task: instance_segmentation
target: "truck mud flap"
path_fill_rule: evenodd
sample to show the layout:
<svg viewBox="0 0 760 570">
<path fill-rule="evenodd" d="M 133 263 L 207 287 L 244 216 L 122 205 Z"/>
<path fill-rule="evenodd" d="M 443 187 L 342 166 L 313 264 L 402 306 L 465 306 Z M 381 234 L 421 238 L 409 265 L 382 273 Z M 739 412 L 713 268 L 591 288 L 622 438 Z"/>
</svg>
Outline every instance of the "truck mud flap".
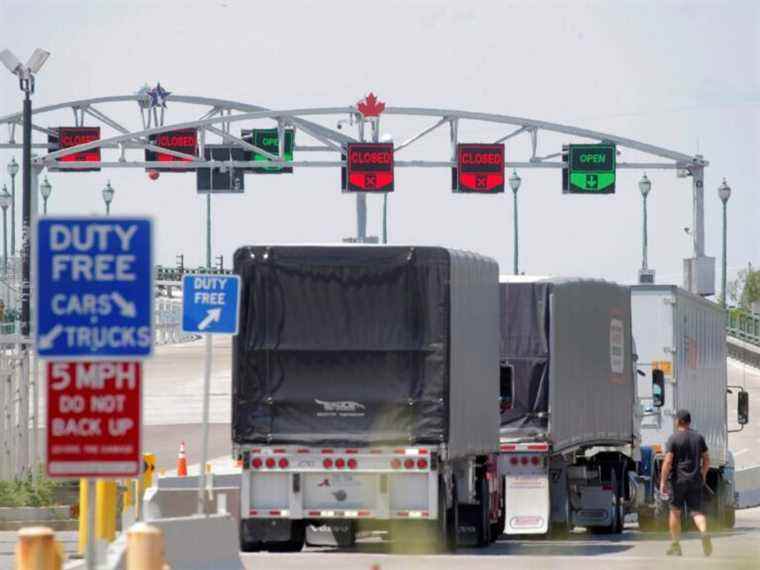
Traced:
<svg viewBox="0 0 760 570">
<path fill-rule="evenodd" d="M 736 509 L 747 509 L 760 506 L 760 465 L 747 468 L 735 470 L 735 482 L 736 504 Z"/>
<path fill-rule="evenodd" d="M 478 525 L 479 527 L 481 514 L 479 505 L 459 505 L 459 510 L 457 534 L 457 545 L 465 547 L 470 546 L 478 546 L 479 542 Z"/>
</svg>

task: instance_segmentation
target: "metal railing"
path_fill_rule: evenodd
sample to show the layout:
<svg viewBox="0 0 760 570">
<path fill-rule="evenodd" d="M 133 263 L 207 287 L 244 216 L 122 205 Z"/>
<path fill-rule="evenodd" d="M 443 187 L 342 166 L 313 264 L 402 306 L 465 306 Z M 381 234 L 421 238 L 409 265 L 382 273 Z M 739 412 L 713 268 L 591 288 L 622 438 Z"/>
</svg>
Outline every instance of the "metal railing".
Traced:
<svg viewBox="0 0 760 570">
<path fill-rule="evenodd" d="M 232 269 L 215 268 L 207 268 L 203 267 L 195 268 L 182 268 L 172 267 L 156 266 L 155 271 L 155 278 L 156 282 L 180 282 L 183 276 L 194 274 L 200 275 L 209 274 L 232 274 Z"/>
<path fill-rule="evenodd" d="M 186 342 L 196 340 L 201 337 L 194 334 L 182 332 L 181 328 L 182 312 L 182 304 L 180 299 L 163 298 L 157 297 L 155 300 L 155 345 L 162 345 Z"/>
<path fill-rule="evenodd" d="M 749 312 L 740 308 L 729 308 L 726 317 L 727 321 L 726 326 L 728 336 L 734 337 L 749 343 L 760 346 L 760 315 Z"/>
</svg>

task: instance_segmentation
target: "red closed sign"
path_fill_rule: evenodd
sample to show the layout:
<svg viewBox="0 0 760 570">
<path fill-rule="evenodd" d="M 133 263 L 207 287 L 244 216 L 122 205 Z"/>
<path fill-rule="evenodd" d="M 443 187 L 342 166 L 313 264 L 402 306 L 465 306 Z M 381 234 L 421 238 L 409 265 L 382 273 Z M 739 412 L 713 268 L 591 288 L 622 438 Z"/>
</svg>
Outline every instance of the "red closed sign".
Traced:
<svg viewBox="0 0 760 570">
<path fill-rule="evenodd" d="M 49 151 L 53 152 L 100 140 L 100 127 L 59 127 L 52 130 L 48 137 Z M 100 162 L 101 158 L 100 147 L 72 154 L 57 159 L 55 160 L 62 165 L 51 168 L 51 170 L 66 170 L 65 166 L 61 163 L 88 162 Z M 99 171 L 99 168 L 86 169 L 75 169 L 81 171 Z"/>
<path fill-rule="evenodd" d="M 150 135 L 150 141 L 153 145 L 176 152 L 192 156 L 198 156 L 198 134 L 196 129 L 192 128 L 188 128 Z M 160 152 L 146 148 L 145 153 L 146 162 L 190 162 L 191 158 Z M 174 171 L 176 172 L 188 170 L 186 169 L 164 169 L 159 167 L 152 170 L 161 171 Z"/>
<path fill-rule="evenodd" d="M 393 143 L 356 143 L 347 145 L 347 179 L 346 190 L 350 192 L 392 192 L 394 188 L 394 172 Z"/>
<path fill-rule="evenodd" d="M 504 159 L 505 149 L 504 144 L 458 144 L 457 149 L 457 188 L 458 192 L 477 193 L 502 193 L 505 189 Z"/>
<path fill-rule="evenodd" d="M 141 383 L 142 366 L 140 362 L 51 362 L 47 364 L 47 473 L 52 478 L 106 477 L 133 477 L 139 475 L 141 464 L 141 426 L 142 420 Z"/>
</svg>

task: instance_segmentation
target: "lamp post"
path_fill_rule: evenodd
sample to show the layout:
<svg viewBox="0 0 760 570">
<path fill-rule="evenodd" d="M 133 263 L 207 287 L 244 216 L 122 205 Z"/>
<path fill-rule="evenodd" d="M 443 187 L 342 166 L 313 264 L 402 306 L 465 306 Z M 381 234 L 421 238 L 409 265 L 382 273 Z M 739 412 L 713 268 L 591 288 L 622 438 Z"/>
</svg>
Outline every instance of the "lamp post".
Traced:
<svg viewBox="0 0 760 570">
<path fill-rule="evenodd" d="M 31 236 L 32 164 L 31 157 L 32 131 L 31 116 L 32 112 L 31 95 L 34 91 L 35 83 L 35 75 L 42 67 L 50 55 L 48 51 L 36 48 L 25 65 L 13 53 L 6 49 L 0 52 L 0 60 L 10 72 L 18 77 L 20 89 L 24 92 L 23 113 L 22 193 L 22 238 L 21 335 L 27 337 L 30 333 L 30 288 L 31 274 L 30 254 L 32 246 Z M 24 360 L 28 363 L 28 352 L 24 348 Z"/>
<path fill-rule="evenodd" d="M 7 171 L 11 178 L 11 246 L 10 250 L 12 255 L 15 255 L 15 205 L 16 201 L 15 196 L 16 196 L 15 189 L 15 177 L 20 169 L 19 164 L 15 161 L 15 157 L 12 157 L 11 161 L 7 166 Z"/>
<path fill-rule="evenodd" d="M 518 258 L 519 254 L 518 233 L 518 209 L 517 194 L 521 184 L 521 179 L 514 169 L 513 172 L 509 179 L 509 185 L 513 192 L 513 215 L 514 219 L 513 226 L 513 272 L 516 276 L 518 273 Z"/>
<path fill-rule="evenodd" d="M 114 188 L 111 186 L 110 179 L 105 186 L 102 191 L 102 195 L 106 208 L 106 216 L 110 215 L 110 205 L 113 200 L 115 192 Z"/>
<path fill-rule="evenodd" d="M 211 263 L 211 217 L 211 191 L 209 190 L 206 196 L 206 266 L 210 273 Z"/>
<path fill-rule="evenodd" d="M 12 196 L 8 192 L 6 186 L 3 186 L 3 191 L 0 195 L 0 208 L 2 208 L 3 214 L 3 273 L 7 275 L 8 255 L 7 225 L 7 210 L 12 200 Z"/>
<path fill-rule="evenodd" d="M 648 270 L 648 228 L 647 205 L 647 199 L 648 195 L 651 190 L 651 183 L 645 172 L 640 180 L 639 179 L 638 185 L 642 198 L 643 218 L 642 241 L 642 271 Z"/>
<path fill-rule="evenodd" d="M 722 212 L 723 214 L 722 241 L 722 265 L 721 288 L 721 305 L 725 307 L 726 303 L 727 256 L 727 203 L 731 195 L 731 189 L 724 178 L 718 189 L 718 194 L 723 206 Z"/>
<path fill-rule="evenodd" d="M 40 192 L 42 196 L 43 200 L 43 215 L 47 215 L 47 202 L 52 190 L 52 186 L 48 180 L 46 176 L 43 181 L 40 185 Z"/>
</svg>

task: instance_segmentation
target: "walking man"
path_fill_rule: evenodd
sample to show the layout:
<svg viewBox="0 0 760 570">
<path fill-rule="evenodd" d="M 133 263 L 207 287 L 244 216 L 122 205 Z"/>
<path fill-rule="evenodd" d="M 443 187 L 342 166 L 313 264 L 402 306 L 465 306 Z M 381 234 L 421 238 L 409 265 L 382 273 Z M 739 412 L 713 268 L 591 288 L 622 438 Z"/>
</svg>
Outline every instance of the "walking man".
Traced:
<svg viewBox="0 0 760 570">
<path fill-rule="evenodd" d="M 691 416 L 688 410 L 681 409 L 676 414 L 676 433 L 670 436 L 666 444 L 666 454 L 662 469 L 660 481 L 660 493 L 664 496 L 668 495 L 666 484 L 670 483 L 670 501 L 669 526 L 672 542 L 666 555 L 682 556 L 680 542 L 682 510 L 686 505 L 701 535 L 704 555 L 709 557 L 712 552 L 712 543 L 707 531 L 707 522 L 703 510 L 703 487 L 710 463 L 707 446 L 702 435 L 690 429 Z"/>
</svg>

